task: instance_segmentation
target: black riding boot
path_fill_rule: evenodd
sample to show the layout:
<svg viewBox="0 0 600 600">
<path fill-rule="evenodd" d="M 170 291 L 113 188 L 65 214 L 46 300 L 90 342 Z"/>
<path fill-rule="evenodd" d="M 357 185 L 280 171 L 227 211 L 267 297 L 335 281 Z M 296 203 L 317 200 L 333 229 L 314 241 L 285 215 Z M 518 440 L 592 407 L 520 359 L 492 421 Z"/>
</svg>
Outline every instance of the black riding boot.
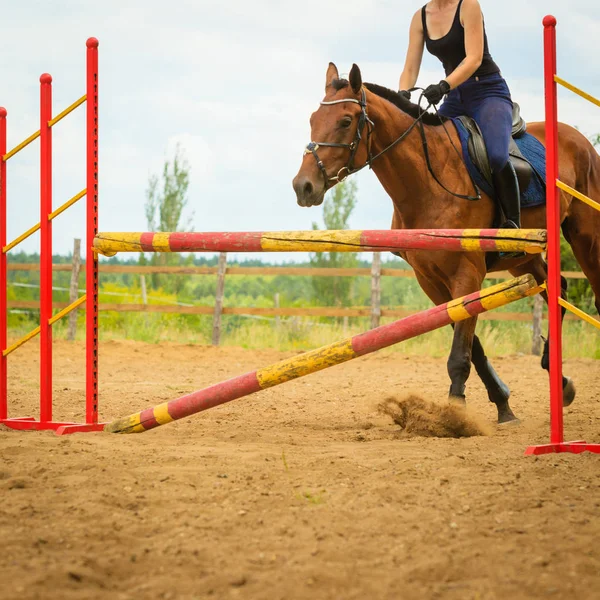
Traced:
<svg viewBox="0 0 600 600">
<path fill-rule="evenodd" d="M 518 180 L 512 163 L 509 161 L 501 170 L 493 174 L 493 180 L 495 189 L 500 206 L 504 215 L 505 222 L 501 226 L 501 228 L 520 228 L 520 193 Z"/>
<path fill-rule="evenodd" d="M 501 170 L 493 174 L 493 178 L 496 194 L 504 217 L 504 221 L 500 227 L 510 229 L 518 229 L 521 227 L 520 218 L 520 193 L 518 180 L 512 163 L 509 161 Z M 523 252 L 499 252 L 500 259 L 516 258 L 524 256 Z"/>
</svg>

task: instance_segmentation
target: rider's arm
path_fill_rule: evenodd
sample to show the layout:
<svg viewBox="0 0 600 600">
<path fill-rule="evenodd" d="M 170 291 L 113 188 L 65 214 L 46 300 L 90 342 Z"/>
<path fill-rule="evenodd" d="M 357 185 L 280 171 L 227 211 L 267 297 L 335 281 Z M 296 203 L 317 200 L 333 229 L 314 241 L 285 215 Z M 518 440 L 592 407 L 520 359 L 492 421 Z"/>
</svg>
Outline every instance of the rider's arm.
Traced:
<svg viewBox="0 0 600 600">
<path fill-rule="evenodd" d="M 424 35 L 421 16 L 421 11 L 417 11 L 413 17 L 410 27 L 409 36 L 409 46 L 407 52 L 404 68 L 399 81 L 399 90 L 408 90 L 414 87 L 419 74 L 424 48 Z"/>
<path fill-rule="evenodd" d="M 465 35 L 465 45 L 466 57 L 454 71 L 449 76 L 445 78 L 452 88 L 455 88 L 464 82 L 472 76 L 482 63 L 484 44 L 484 34 L 483 17 L 480 5 L 478 0 L 464 0 L 461 9 L 461 14 Z"/>
</svg>

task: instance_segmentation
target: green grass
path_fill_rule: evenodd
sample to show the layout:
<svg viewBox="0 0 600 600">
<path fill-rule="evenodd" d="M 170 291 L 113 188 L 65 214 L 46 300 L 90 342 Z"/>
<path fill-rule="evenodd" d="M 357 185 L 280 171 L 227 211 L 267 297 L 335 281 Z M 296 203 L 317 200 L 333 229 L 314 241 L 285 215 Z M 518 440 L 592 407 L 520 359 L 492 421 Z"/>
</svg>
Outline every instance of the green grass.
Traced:
<svg viewBox="0 0 600 600">
<path fill-rule="evenodd" d="M 370 320 L 366 318 L 351 318 L 347 327 L 333 319 L 316 320 L 308 318 L 282 319 L 278 328 L 274 322 L 227 315 L 223 318 L 221 345 L 255 349 L 274 349 L 282 351 L 306 351 L 335 342 L 366 331 L 370 328 Z M 100 340 L 134 340 L 154 344 L 169 342 L 204 345 L 210 345 L 212 336 L 212 317 L 173 314 L 115 313 L 106 312 L 100 315 Z M 530 323 L 481 321 L 476 329 L 488 356 L 501 356 L 531 353 L 532 339 L 532 327 Z M 568 321 L 564 323 L 563 336 L 564 358 L 587 358 L 600 359 L 600 332 L 585 322 Z M 452 338 L 452 328 L 445 327 L 393 346 L 388 351 L 405 355 L 443 357 L 448 356 Z M 10 339 L 17 339 L 36 327 L 37 323 L 28 319 L 21 319 L 9 329 Z M 54 325 L 55 339 L 66 339 L 67 324 L 64 320 Z M 85 340 L 83 315 L 78 316 L 77 340 Z M 383 319 L 382 324 L 392 320 Z"/>
<path fill-rule="evenodd" d="M 320 347 L 366 331 L 370 328 L 370 318 L 350 318 L 344 327 L 342 319 L 301 317 L 281 318 L 277 327 L 274 319 L 261 319 L 232 315 L 223 315 L 221 345 L 255 349 L 271 348 L 282 351 L 305 351 Z M 100 340 L 135 340 L 153 344 L 168 342 L 204 345 L 210 345 L 212 338 L 212 316 L 150 313 L 102 312 L 99 319 Z M 477 331 L 488 356 L 530 354 L 532 343 L 532 326 L 529 322 L 479 321 Z M 567 321 L 564 325 L 564 358 L 589 358 L 600 359 L 600 332 L 585 322 Z M 450 351 L 452 332 L 450 326 L 440 329 L 393 346 L 388 352 L 419 356 L 446 357 Z M 134 285 L 128 286 L 113 282 L 105 282 L 100 293 L 100 302 L 122 303 L 126 302 L 141 303 L 141 291 Z M 431 303 L 413 280 L 398 282 L 397 292 L 402 294 L 402 305 L 416 312 L 430 307 Z M 9 336 L 13 340 L 23 336 L 37 326 L 34 313 L 11 313 L 9 317 Z M 272 306 L 272 298 L 239 294 L 225 300 L 227 306 Z M 158 289 L 149 294 L 149 304 L 175 304 L 178 299 L 177 294 Z M 497 310 L 511 312 L 518 311 L 531 314 L 533 299 L 527 299 Z M 66 339 L 67 321 L 63 320 L 54 325 L 56 339 Z M 215 296 L 198 294 L 194 299 L 193 304 L 211 306 Z M 79 313 L 77 339 L 84 340 L 84 313 Z M 293 305 L 315 305 L 307 302 L 292 302 Z M 17 291 L 30 293 L 29 289 L 12 288 Z M 384 318 L 382 324 L 392 321 Z"/>
</svg>

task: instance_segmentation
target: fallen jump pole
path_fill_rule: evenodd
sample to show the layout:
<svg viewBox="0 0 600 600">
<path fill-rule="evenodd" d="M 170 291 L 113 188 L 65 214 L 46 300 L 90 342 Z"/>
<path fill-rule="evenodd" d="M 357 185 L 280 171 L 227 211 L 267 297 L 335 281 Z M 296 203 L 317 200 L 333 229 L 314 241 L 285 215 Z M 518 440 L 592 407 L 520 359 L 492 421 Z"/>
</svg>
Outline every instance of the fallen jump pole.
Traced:
<svg viewBox="0 0 600 600">
<path fill-rule="evenodd" d="M 428 250 L 492 252 L 514 252 L 541 253 L 546 248 L 546 230 L 480 229 L 416 230 L 344 230 L 257 232 L 207 232 L 139 233 L 113 232 L 96 234 L 93 245 L 95 252 L 111 257 L 119 252 L 335 252 L 389 251 L 408 250 Z"/>
<path fill-rule="evenodd" d="M 531 275 L 524 275 L 427 310 L 347 339 L 274 364 L 268 367 L 254 371 L 117 420 L 106 425 L 104 431 L 114 433 L 139 433 L 248 395 L 359 357 L 458 321 L 463 320 L 541 291 Z"/>
</svg>

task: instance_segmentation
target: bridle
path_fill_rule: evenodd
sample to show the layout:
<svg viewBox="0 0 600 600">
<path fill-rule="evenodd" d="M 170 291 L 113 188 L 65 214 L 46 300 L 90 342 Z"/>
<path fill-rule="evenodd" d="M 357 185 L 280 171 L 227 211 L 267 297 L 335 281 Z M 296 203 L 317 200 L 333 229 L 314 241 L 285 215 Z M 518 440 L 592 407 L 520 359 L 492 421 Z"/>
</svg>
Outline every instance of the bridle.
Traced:
<svg viewBox="0 0 600 600">
<path fill-rule="evenodd" d="M 475 190 L 475 196 L 458 194 L 450 190 L 438 179 L 432 168 L 429 155 L 428 144 L 422 119 L 427 114 L 427 109 L 422 110 L 419 115 L 406 131 L 380 152 L 373 156 L 371 150 L 371 138 L 375 125 L 368 116 L 367 109 L 366 93 L 364 85 L 361 89 L 361 99 L 347 98 L 330 101 L 321 101 L 319 105 L 326 106 L 350 102 L 358 104 L 361 110 L 354 139 L 350 144 L 311 141 L 305 148 L 303 155 L 312 154 L 315 159 L 317 165 L 323 176 L 325 184 L 325 191 L 345 180 L 348 176 L 363 170 L 367 165 L 371 169 L 374 161 L 407 137 L 415 127 L 419 126 L 422 143 L 428 169 L 437 183 L 447 192 L 458 198 L 469 200 L 481 200 L 481 194 L 469 171 L 469 176 Z M 319 157 L 317 152 L 320 147 L 346 148 L 350 151 L 350 156 L 346 165 L 340 169 L 335 176 L 329 176 L 323 162 Z M 366 144 L 367 148 L 367 161 L 361 166 L 355 169 L 354 161 L 359 145 L 363 138 L 362 132 L 366 124 L 367 128 Z M 454 148 L 458 152 L 447 130 L 444 124 L 444 129 Z M 422 88 L 412 88 L 411 92 Z"/>
<path fill-rule="evenodd" d="M 374 128 L 374 124 L 369 118 L 367 112 L 366 93 L 364 87 L 361 90 L 361 99 L 348 98 L 331 101 L 323 101 L 319 103 L 322 105 L 333 105 L 350 102 L 358 104 L 361 108 L 361 112 L 359 118 L 355 136 L 353 141 L 349 144 L 322 142 L 311 142 L 305 147 L 304 155 L 311 153 L 315 159 L 317 165 L 324 177 L 326 189 L 331 188 L 330 182 L 340 183 L 350 175 L 360 170 L 372 162 L 371 149 L 371 135 Z M 350 156 L 346 166 L 342 167 L 335 176 L 329 176 L 324 165 L 317 152 L 320 147 L 327 147 L 344 148 L 350 150 Z M 367 127 L 367 163 L 358 169 L 354 168 L 354 160 L 360 143 L 362 139 L 362 131 L 366 123 Z"/>
</svg>

